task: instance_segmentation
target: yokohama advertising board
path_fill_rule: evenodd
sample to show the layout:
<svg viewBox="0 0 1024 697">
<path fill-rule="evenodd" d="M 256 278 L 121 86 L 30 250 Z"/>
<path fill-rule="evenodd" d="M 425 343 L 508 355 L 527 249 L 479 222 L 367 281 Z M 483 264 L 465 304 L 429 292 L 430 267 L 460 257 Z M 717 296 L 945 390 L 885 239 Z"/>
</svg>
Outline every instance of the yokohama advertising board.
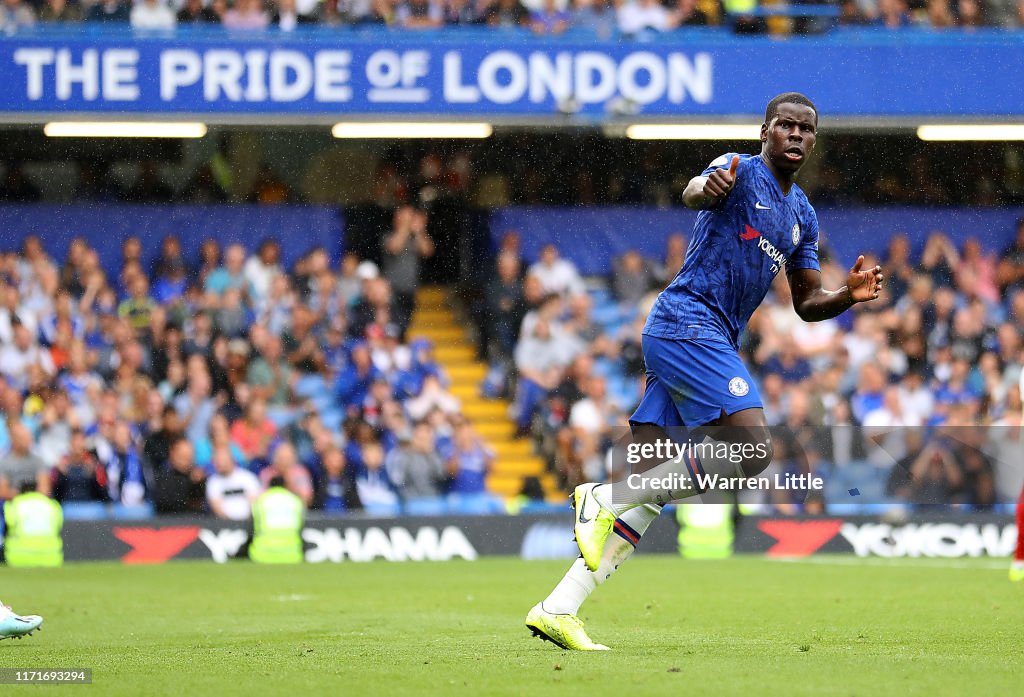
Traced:
<svg viewBox="0 0 1024 697">
<path fill-rule="evenodd" d="M 572 538 L 572 523 L 567 516 L 475 516 L 434 518 L 420 517 L 389 519 L 359 518 L 312 519 L 302 531 L 306 562 L 426 561 L 473 560 L 482 556 L 519 556 L 525 559 L 572 558 L 578 553 Z M 1017 530 L 1011 516 L 988 514 L 930 514 L 914 516 L 902 522 L 885 521 L 873 516 L 820 517 L 816 518 L 750 517 L 739 520 L 735 544 L 736 553 L 798 558 L 815 554 L 850 554 L 862 557 L 1005 557 L 1013 552 Z M 222 563 L 244 555 L 250 531 L 244 524 L 201 518 L 159 518 L 145 521 L 69 521 L 64 528 L 65 554 L 68 561 L 119 560 L 125 563 L 159 563 L 174 559 L 207 559 Z M 673 515 L 665 514 L 646 533 L 639 549 L 645 553 L 676 553 L 677 529 Z"/>
<path fill-rule="evenodd" d="M 930 514 L 912 517 L 906 521 L 890 522 L 867 516 L 851 516 L 839 518 L 748 518 L 741 523 L 736 542 L 737 552 L 763 553 L 778 557 L 796 557 L 819 553 L 851 553 L 861 557 L 928 557 L 945 558 L 968 557 L 1002 557 L 1012 554 L 1016 540 L 1016 527 L 1011 517 L 999 515 Z"/>
</svg>

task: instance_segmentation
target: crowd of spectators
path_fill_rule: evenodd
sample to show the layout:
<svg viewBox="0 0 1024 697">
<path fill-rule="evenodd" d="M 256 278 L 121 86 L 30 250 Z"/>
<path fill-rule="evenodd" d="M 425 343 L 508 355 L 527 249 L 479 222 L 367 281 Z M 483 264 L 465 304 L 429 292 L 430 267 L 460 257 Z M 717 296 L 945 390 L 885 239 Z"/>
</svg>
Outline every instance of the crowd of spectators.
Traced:
<svg viewBox="0 0 1024 697">
<path fill-rule="evenodd" d="M 573 29 L 589 30 L 605 38 L 617 33 L 627 37 L 672 31 L 682 27 L 724 25 L 742 33 L 805 31 L 819 31 L 835 22 L 842 26 L 873 25 L 893 29 L 915 26 L 939 29 L 957 26 L 968 28 L 983 26 L 1014 27 L 1024 24 L 1024 3 L 1017 0 L 842 0 L 838 2 L 796 2 L 796 13 L 801 5 L 837 5 L 836 16 L 824 22 L 819 18 L 794 23 L 765 21 L 755 10 L 783 5 L 769 0 L 524 0 L 134 0 L 5 0 L 0 5 L 0 28 L 14 28 L 49 22 L 124 23 L 141 30 L 164 30 L 189 24 L 222 25 L 230 30 L 251 31 L 268 30 L 292 31 L 301 25 L 350 26 L 385 26 L 420 31 L 456 26 L 479 26 L 504 29 L 519 28 L 543 35 L 558 35 Z"/>
<path fill-rule="evenodd" d="M 807 324 L 796 317 L 784 272 L 779 275 L 763 305 L 755 312 L 741 340 L 741 352 L 756 381 L 775 440 L 775 458 L 770 472 L 820 475 L 826 480 L 825 496 L 809 490 L 772 492 L 758 502 L 787 512 L 816 511 L 829 504 L 960 503 L 975 509 L 1015 502 L 1024 481 L 1021 401 L 1024 315 L 1024 220 L 1020 221 L 1013 245 L 995 252 L 973 237 L 958 248 L 943 232 L 932 232 L 916 256 L 906 235 L 894 234 L 883 258 L 867 255 L 865 265 L 882 264 L 888 281 L 879 301 L 857 305 L 839 318 Z M 532 436 L 567 486 L 605 478 L 623 462 L 605 455 L 628 431 L 627 418 L 642 394 L 644 375 L 639 340 L 644 321 L 656 295 L 679 270 L 686 253 L 683 235 L 670 236 L 663 260 L 651 260 L 631 251 L 616 260 L 606 283 L 586 287 L 573 266 L 550 244 L 531 266 L 520 257 L 518 233 L 509 232 L 499 247 L 494 276 L 476 313 L 485 350 L 497 366 L 506 366 L 509 380 L 492 380 L 491 389 L 512 398 L 522 436 Z M 821 247 L 823 286 L 841 288 L 848 272 L 829 255 L 826 230 Z"/>
<path fill-rule="evenodd" d="M 74 240 L 65 259 L 53 260 L 36 237 L 0 256 L 0 494 L 8 499 L 26 482 L 66 503 L 107 502 L 165 512 L 203 512 L 243 519 L 253 498 L 277 475 L 310 507 L 334 513 L 364 507 L 384 513 L 412 500 L 484 493 L 486 473 L 494 456 L 463 417 L 426 340 L 406 338 L 421 259 L 434 251 L 423 211 L 401 206 L 382 241 L 382 267 L 349 254 L 333 267 L 324 249 L 313 249 L 286 271 L 277 242 L 269 238 L 252 250 L 207 239 L 192 264 L 175 237 L 165 238 L 158 258 L 144 260 L 138 238 L 123 241 L 120 269 L 109 275 L 85 240 Z M 776 435 L 776 471 L 820 474 L 836 483 L 823 501 L 779 492 L 767 502 L 785 511 L 837 503 L 831 495 L 856 490 L 868 501 L 957 502 L 982 507 L 1014 500 L 1022 484 L 1020 380 L 1024 353 L 1024 221 L 1012 245 L 996 252 L 974 237 L 957 246 L 942 232 L 931 232 L 917 254 L 906 235 L 892 235 L 886 254 L 865 264 L 882 263 L 888 280 L 883 296 L 824 323 L 799 322 L 782 273 L 740 341 Z M 643 392 L 640 334 L 653 298 L 683 264 L 687 246 L 682 234 L 669 237 L 663 259 L 651 260 L 631 251 L 614 260 L 607 280 L 584 279 L 553 244 L 532 261 L 523 258 L 516 232 L 504 235 L 485 292 L 472 310 L 492 369 L 482 389 L 510 399 L 520 436 L 531 437 L 565 486 L 609 476 L 606 452 L 628 429 L 626 420 Z M 829 254 L 826 229 L 821 247 L 823 284 L 839 288 L 847 273 Z"/>
<path fill-rule="evenodd" d="M 124 240 L 119 270 L 109 276 L 86 240 L 74 239 L 65 259 L 51 259 L 38 238 L 26 238 L 20 250 L 0 252 L 0 469 L 0 499 L 8 499 L 27 483 L 65 503 L 112 504 L 162 513 L 207 512 L 230 519 L 247 519 L 251 501 L 277 475 L 310 507 L 332 513 L 360 509 L 389 513 L 417 498 L 485 495 L 485 476 L 493 456 L 461 414 L 427 339 L 405 337 L 415 299 L 401 294 L 416 285 L 420 258 L 433 252 L 424 211 L 403 207 L 395 213 L 393 230 L 384 237 L 383 268 L 348 254 L 334 267 L 323 248 L 312 249 L 289 270 L 282 267 L 278 242 L 269 238 L 253 250 L 206 240 L 195 264 L 185 256 L 177 237 L 165 237 L 157 259 L 143 259 L 139 238 Z"/>
</svg>

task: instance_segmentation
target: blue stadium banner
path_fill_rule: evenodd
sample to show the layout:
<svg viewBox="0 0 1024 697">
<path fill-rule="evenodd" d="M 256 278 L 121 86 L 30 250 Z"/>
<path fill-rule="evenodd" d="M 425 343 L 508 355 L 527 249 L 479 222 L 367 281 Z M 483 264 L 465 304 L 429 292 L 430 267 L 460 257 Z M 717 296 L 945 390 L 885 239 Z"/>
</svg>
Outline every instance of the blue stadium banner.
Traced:
<svg viewBox="0 0 1024 697">
<path fill-rule="evenodd" d="M 570 97 L 586 120 L 603 121 L 623 97 L 634 104 L 639 118 L 696 118 L 709 115 L 753 115 L 774 94 L 795 88 L 812 96 L 826 115 L 853 118 L 989 116 L 1005 118 L 1024 115 L 1024 41 L 1012 35 L 988 33 L 958 38 L 905 34 L 901 40 L 876 32 L 784 41 L 703 33 L 642 42 L 569 39 L 548 40 L 508 33 L 423 35 L 318 31 L 290 36 L 189 32 L 155 36 L 84 32 L 32 33 L 0 38 L 0 114 L 11 117 L 50 114 L 170 114 L 245 119 L 322 120 L 363 115 L 555 120 Z"/>
</svg>

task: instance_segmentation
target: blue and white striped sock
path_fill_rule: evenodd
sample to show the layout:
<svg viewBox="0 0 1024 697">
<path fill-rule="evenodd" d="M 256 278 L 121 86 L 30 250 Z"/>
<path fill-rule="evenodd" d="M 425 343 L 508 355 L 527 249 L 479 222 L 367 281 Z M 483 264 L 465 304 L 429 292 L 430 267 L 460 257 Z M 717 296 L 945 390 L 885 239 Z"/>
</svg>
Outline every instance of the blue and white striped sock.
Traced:
<svg viewBox="0 0 1024 697">
<path fill-rule="evenodd" d="M 542 609 L 557 614 L 576 614 L 583 603 L 596 588 L 610 577 L 623 562 L 632 554 L 644 533 L 661 512 L 661 506 L 649 504 L 632 508 L 616 520 L 613 530 L 606 543 L 597 571 L 593 572 L 588 570 L 582 558 L 576 559 L 563 578 L 542 603 Z"/>
</svg>

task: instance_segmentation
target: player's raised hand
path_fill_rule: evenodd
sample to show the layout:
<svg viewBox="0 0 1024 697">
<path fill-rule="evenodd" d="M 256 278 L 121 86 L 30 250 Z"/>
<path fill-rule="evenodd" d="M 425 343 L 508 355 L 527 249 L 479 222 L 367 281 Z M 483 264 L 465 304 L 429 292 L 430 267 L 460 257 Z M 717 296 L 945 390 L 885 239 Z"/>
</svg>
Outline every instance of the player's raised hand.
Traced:
<svg viewBox="0 0 1024 697">
<path fill-rule="evenodd" d="M 737 169 L 740 161 L 739 155 L 735 155 L 732 160 L 728 169 L 724 168 L 720 168 L 714 171 L 708 176 L 703 189 L 705 197 L 716 202 L 725 197 L 735 187 Z"/>
<path fill-rule="evenodd" d="M 851 299 L 855 302 L 864 302 L 877 299 L 880 294 L 884 277 L 880 266 L 876 266 L 870 269 L 864 270 L 863 266 L 865 259 L 861 254 L 848 274 L 847 285 Z"/>
</svg>

